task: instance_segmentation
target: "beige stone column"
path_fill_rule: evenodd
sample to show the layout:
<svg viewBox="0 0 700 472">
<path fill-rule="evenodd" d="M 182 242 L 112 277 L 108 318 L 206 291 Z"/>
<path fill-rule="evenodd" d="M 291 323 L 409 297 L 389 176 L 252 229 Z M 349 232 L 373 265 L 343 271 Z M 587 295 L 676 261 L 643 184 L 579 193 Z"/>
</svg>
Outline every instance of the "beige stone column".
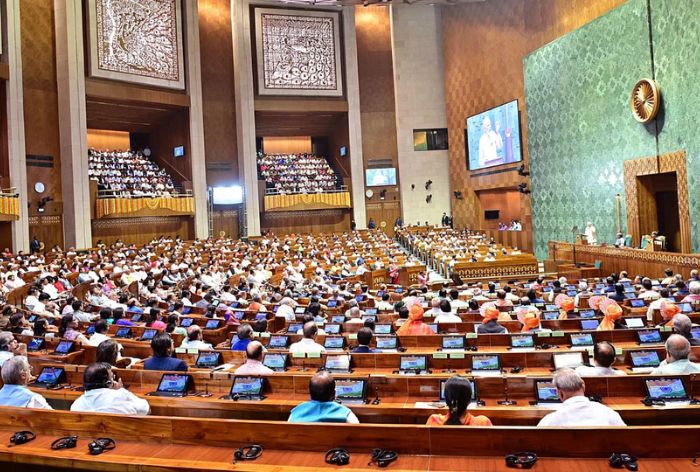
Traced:
<svg viewBox="0 0 700 472">
<path fill-rule="evenodd" d="M 189 117 L 190 123 L 191 172 L 195 203 L 195 238 L 205 238 L 209 237 L 208 212 L 208 195 L 206 177 L 206 170 L 203 117 L 201 70 L 198 9 L 198 0 L 185 0 L 184 30 L 186 35 L 186 59 L 190 105 Z"/>
<path fill-rule="evenodd" d="M 247 236 L 260 236 L 260 207 L 258 195 L 258 184 L 256 154 L 256 135 L 254 101 L 253 66 L 252 58 L 251 29 L 249 10 L 251 3 L 247 0 L 231 0 L 234 76 L 237 140 L 240 179 L 242 179 L 245 195 Z"/>
<path fill-rule="evenodd" d="M 24 125 L 22 68 L 20 18 L 20 0 L 7 0 L 6 5 L 7 44 L 5 52 L 8 58 L 9 74 L 6 90 L 6 110 L 8 134 L 9 172 L 11 184 L 18 190 L 20 202 L 20 215 L 19 220 L 12 222 L 12 240 L 14 253 L 20 250 L 29 251 L 28 206 L 28 197 Z"/>
<path fill-rule="evenodd" d="M 58 91 L 58 100 L 60 143 L 60 161 L 62 182 L 64 237 L 66 247 L 86 248 L 92 246 L 89 181 L 88 170 L 86 109 L 85 96 L 85 69 L 84 62 L 82 1 L 78 0 L 54 0 L 56 49 L 56 64 Z"/>
<path fill-rule="evenodd" d="M 358 229 L 366 229 L 366 220 L 364 174 L 360 103 L 356 33 L 355 22 L 355 6 L 347 6 L 342 9 L 344 42 L 345 48 L 345 78 L 348 107 L 348 124 L 352 194 L 353 216 Z"/>
</svg>

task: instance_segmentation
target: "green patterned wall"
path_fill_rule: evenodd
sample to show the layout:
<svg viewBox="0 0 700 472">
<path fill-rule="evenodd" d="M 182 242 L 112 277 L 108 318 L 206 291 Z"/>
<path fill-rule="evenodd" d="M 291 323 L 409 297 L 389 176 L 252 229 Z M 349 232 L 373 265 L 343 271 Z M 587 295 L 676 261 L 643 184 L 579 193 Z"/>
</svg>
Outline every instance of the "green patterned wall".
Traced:
<svg viewBox="0 0 700 472">
<path fill-rule="evenodd" d="M 660 130 L 658 138 L 659 150 L 661 154 L 682 149 L 686 151 L 688 171 L 688 191 L 690 210 L 692 247 L 694 252 L 700 251 L 700 229 L 698 225 L 700 221 L 700 136 L 698 132 L 700 121 L 700 3 L 696 0 L 651 0 L 651 17 L 655 76 L 661 90 L 663 107 L 658 119 Z"/>
<path fill-rule="evenodd" d="M 576 226 L 582 231 L 587 221 L 592 221 L 597 228 L 599 241 L 613 242 L 616 234 L 615 197 L 617 193 L 624 195 L 623 160 L 656 154 L 655 137 L 644 127 L 639 125 L 631 116 L 629 104 L 630 91 L 638 79 L 652 76 L 646 0 L 631 0 L 622 6 L 534 52 L 524 59 L 526 104 L 527 108 L 535 251 L 538 258 L 547 258 L 549 240 L 572 240 L 571 227 Z M 623 199 L 622 222 L 625 227 L 626 218 Z"/>
</svg>

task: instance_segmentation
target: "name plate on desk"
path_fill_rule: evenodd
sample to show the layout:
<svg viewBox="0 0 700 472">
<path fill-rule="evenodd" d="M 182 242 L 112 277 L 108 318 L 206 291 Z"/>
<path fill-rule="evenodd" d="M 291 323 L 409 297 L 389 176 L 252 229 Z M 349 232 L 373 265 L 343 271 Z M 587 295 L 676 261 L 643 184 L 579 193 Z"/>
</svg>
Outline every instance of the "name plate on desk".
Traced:
<svg viewBox="0 0 700 472">
<path fill-rule="evenodd" d="M 452 359 L 464 359 L 465 357 L 465 353 L 463 352 L 452 352 L 454 353 L 449 353 L 449 357 Z"/>
<path fill-rule="evenodd" d="M 465 339 L 476 339 L 477 337 L 477 333 L 469 332 L 471 333 L 466 333 L 465 337 L 467 338 Z"/>
<path fill-rule="evenodd" d="M 187 354 L 191 354 L 196 355 L 199 353 L 199 349 L 186 348 Z"/>
<path fill-rule="evenodd" d="M 175 351 L 176 354 L 185 354 L 187 353 L 187 349 L 183 348 L 176 348 Z"/>
<path fill-rule="evenodd" d="M 618 356 L 623 354 L 623 352 L 622 348 L 616 347 L 615 350 L 615 355 Z"/>
<path fill-rule="evenodd" d="M 308 352 L 307 354 L 307 358 L 319 358 L 321 357 L 321 353 L 319 352 Z"/>
<path fill-rule="evenodd" d="M 261 332 L 260 334 L 259 332 L 259 337 L 264 338 L 270 338 L 271 334 L 272 333 L 266 332 Z"/>
<path fill-rule="evenodd" d="M 447 359 L 448 357 L 448 353 L 444 352 L 436 352 L 432 355 L 434 359 Z"/>
<path fill-rule="evenodd" d="M 670 332 L 672 331 L 672 327 L 670 326 L 662 326 L 661 328 L 660 326 L 660 331 L 665 332 Z"/>
<path fill-rule="evenodd" d="M 554 331 L 551 333 L 551 337 L 564 337 L 565 335 L 564 331 Z"/>
<path fill-rule="evenodd" d="M 357 340 L 357 333 L 352 333 L 348 334 L 348 339 L 351 340 Z"/>
<path fill-rule="evenodd" d="M 543 332 L 541 331 L 536 333 L 538 338 L 542 337 L 551 337 L 552 335 L 552 333 L 550 332 Z"/>
<path fill-rule="evenodd" d="M 302 352 L 293 352 L 292 354 L 292 358 L 304 358 L 306 357 L 306 353 Z"/>
</svg>

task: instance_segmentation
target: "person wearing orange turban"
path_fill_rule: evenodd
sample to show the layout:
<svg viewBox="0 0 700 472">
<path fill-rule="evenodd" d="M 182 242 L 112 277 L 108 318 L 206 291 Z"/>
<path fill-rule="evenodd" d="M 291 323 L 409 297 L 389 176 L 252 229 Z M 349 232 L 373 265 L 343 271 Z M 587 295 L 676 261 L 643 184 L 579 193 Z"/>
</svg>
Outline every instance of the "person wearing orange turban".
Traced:
<svg viewBox="0 0 700 472">
<path fill-rule="evenodd" d="M 401 326 L 397 331 L 397 335 L 431 335 L 435 334 L 429 326 L 423 322 L 424 309 L 419 305 L 415 303 L 411 308 L 408 321 Z"/>
<path fill-rule="evenodd" d="M 521 332 L 541 331 L 540 326 L 540 312 L 534 307 L 530 307 L 518 311 L 518 319 L 523 325 Z"/>
<path fill-rule="evenodd" d="M 604 318 L 596 330 L 600 331 L 607 331 L 615 329 L 615 322 L 621 318 L 623 313 L 621 307 L 615 302 L 611 300 L 613 302 L 606 305 L 604 314 Z"/>
<path fill-rule="evenodd" d="M 571 297 L 567 297 L 560 301 L 560 314 L 558 318 L 561 320 L 568 319 L 568 314 L 574 312 L 574 301 Z"/>
<path fill-rule="evenodd" d="M 674 316 L 682 312 L 679 306 L 672 302 L 662 301 L 659 308 L 663 321 L 657 326 L 668 326 L 672 328 Z"/>
<path fill-rule="evenodd" d="M 501 313 L 497 307 L 492 303 L 486 303 L 480 307 L 480 312 L 483 319 L 481 325 L 477 326 L 477 334 L 500 334 L 508 332 L 506 328 L 498 323 Z"/>
</svg>

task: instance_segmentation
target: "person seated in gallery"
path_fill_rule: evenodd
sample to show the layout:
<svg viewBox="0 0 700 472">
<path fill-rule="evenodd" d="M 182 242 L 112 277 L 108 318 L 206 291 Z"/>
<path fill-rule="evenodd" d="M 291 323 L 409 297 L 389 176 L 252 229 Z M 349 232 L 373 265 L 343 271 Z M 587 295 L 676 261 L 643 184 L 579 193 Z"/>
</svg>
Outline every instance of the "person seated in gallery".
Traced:
<svg viewBox="0 0 700 472">
<path fill-rule="evenodd" d="M 291 411 L 288 421 L 294 423 L 322 422 L 345 423 L 352 423 L 357 424 L 359 421 L 354 413 L 348 407 L 335 402 L 335 381 L 331 374 L 326 371 L 322 371 L 313 375 L 309 382 L 310 401 L 302 403 L 297 406 Z"/>
<path fill-rule="evenodd" d="M 413 304 L 410 309 L 409 320 L 402 325 L 397 331 L 397 335 L 431 335 L 435 334 L 428 324 L 423 323 L 424 310 L 419 304 Z"/>
<path fill-rule="evenodd" d="M 581 377 L 605 376 L 622 375 L 627 375 L 624 371 L 613 368 L 612 367 L 616 359 L 615 348 L 613 344 L 607 341 L 603 341 L 595 344 L 593 351 L 593 365 L 591 366 L 583 365 L 576 368 L 575 371 Z"/>
<path fill-rule="evenodd" d="M 470 381 L 466 378 L 458 376 L 452 376 L 445 384 L 445 402 L 448 409 L 448 413 L 444 415 L 440 414 L 432 414 L 427 420 L 426 425 L 433 426 L 451 425 L 472 426 L 477 426 L 484 427 L 493 425 L 488 417 L 479 415 L 475 416 L 467 411 L 468 406 L 472 398 L 472 389 Z"/>
</svg>

